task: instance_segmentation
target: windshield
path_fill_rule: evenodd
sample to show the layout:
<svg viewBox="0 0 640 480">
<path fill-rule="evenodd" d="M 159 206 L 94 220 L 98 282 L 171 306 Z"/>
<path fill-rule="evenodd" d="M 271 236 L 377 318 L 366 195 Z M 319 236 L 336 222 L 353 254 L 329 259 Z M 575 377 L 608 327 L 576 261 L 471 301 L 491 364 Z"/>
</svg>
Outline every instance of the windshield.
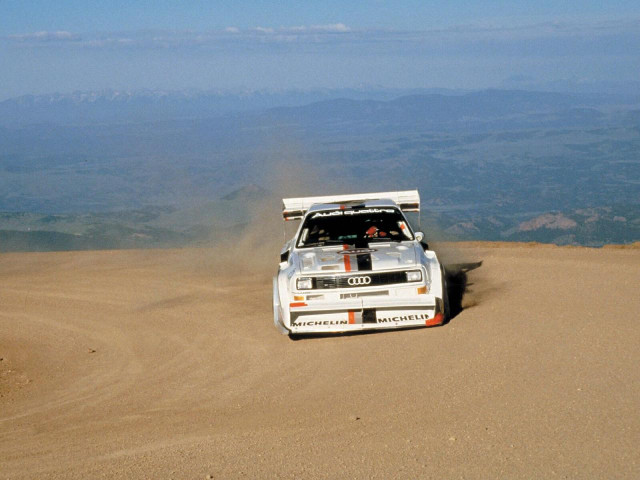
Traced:
<svg viewBox="0 0 640 480">
<path fill-rule="evenodd" d="M 297 248 L 337 244 L 346 244 L 358 246 L 365 246 L 371 242 L 412 240 L 413 236 L 402 213 L 394 208 L 364 208 L 360 209 L 334 210 L 316 212 L 307 216 L 301 229 L 297 244 Z"/>
</svg>

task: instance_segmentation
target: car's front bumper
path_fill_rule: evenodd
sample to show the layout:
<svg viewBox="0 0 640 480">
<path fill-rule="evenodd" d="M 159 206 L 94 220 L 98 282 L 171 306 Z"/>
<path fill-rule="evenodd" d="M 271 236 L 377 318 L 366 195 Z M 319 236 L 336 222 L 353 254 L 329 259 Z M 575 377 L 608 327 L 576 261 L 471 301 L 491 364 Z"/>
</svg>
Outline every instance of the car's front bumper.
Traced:
<svg viewBox="0 0 640 480">
<path fill-rule="evenodd" d="M 295 301 L 286 306 L 288 310 L 288 323 L 287 328 L 292 334 L 335 333 L 366 330 L 408 328 L 441 325 L 444 320 L 442 308 L 442 301 L 432 295 L 419 295 L 414 297 L 365 297 L 332 301 Z"/>
</svg>

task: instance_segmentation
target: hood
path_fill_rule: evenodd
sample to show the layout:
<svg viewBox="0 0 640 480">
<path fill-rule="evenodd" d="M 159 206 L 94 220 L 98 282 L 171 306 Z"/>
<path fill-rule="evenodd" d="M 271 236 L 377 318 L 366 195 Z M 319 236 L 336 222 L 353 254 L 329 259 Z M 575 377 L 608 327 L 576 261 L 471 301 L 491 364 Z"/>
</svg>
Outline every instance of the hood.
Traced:
<svg viewBox="0 0 640 480">
<path fill-rule="evenodd" d="M 367 248 L 350 248 L 345 250 L 341 247 L 316 247 L 298 251 L 298 268 L 301 273 L 310 274 L 324 273 L 323 274 L 371 271 L 392 270 L 416 265 L 417 259 L 414 242 L 407 242 L 397 243 L 373 243 Z"/>
</svg>

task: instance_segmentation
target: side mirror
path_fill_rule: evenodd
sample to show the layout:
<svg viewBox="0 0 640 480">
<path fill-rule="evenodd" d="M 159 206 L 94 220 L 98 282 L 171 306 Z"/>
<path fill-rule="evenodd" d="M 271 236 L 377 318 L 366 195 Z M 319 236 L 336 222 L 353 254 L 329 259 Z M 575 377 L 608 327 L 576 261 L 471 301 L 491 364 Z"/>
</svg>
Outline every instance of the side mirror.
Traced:
<svg viewBox="0 0 640 480">
<path fill-rule="evenodd" d="M 280 254 L 280 262 L 287 262 L 289 257 L 289 250 L 286 250 Z"/>
<path fill-rule="evenodd" d="M 416 231 L 418 232 L 415 232 L 415 237 L 417 241 L 421 244 L 424 250 L 429 250 L 429 246 L 424 240 L 424 233 L 420 231 Z"/>
</svg>

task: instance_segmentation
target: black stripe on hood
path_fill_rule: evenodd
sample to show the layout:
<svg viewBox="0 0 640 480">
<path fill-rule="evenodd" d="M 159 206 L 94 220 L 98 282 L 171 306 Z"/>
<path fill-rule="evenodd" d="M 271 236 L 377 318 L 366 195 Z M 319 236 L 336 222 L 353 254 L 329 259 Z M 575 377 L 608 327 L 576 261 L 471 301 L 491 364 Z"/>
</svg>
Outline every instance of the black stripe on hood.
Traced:
<svg viewBox="0 0 640 480">
<path fill-rule="evenodd" d="M 364 253 L 356 255 L 357 267 L 358 271 L 372 271 L 372 259 L 370 253 Z M 355 242 L 355 248 L 369 248 L 369 242 L 365 240 L 360 240 Z"/>
<path fill-rule="evenodd" d="M 357 257 L 357 261 L 358 271 L 371 271 L 372 269 L 372 261 L 371 254 L 367 253 L 365 254 L 359 254 L 355 257 Z"/>
</svg>

